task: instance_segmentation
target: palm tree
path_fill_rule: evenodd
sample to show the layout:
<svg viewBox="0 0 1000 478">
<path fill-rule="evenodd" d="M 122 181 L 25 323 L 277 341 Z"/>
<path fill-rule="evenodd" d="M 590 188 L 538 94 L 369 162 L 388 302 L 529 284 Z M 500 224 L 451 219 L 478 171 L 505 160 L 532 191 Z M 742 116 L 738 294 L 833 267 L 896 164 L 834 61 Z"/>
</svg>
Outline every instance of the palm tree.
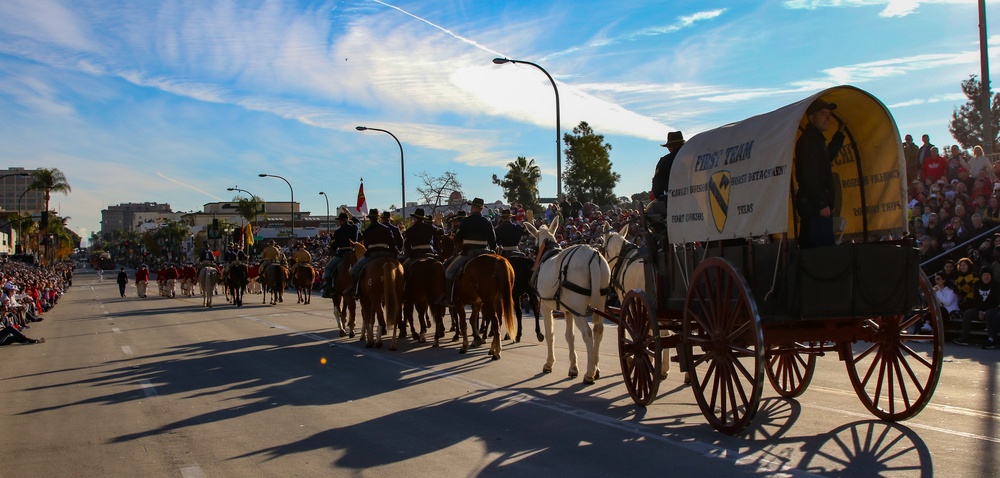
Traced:
<svg viewBox="0 0 1000 478">
<path fill-rule="evenodd" d="M 510 204 L 519 203 L 526 209 L 541 213 L 542 209 L 539 202 L 537 185 L 541 178 L 541 171 L 533 159 L 529 160 L 520 155 L 514 162 L 507 163 L 509 170 L 502 179 L 494 174 L 491 181 L 503 189 L 505 197 Z"/>
<path fill-rule="evenodd" d="M 71 186 L 67 181 L 65 176 L 58 168 L 39 168 L 32 173 L 33 179 L 32 183 L 28 187 L 29 190 L 40 190 L 44 191 L 44 198 L 45 204 L 41 216 L 41 228 L 48 226 L 48 213 L 50 209 L 50 201 L 52 192 L 67 194 L 71 191 Z"/>
</svg>

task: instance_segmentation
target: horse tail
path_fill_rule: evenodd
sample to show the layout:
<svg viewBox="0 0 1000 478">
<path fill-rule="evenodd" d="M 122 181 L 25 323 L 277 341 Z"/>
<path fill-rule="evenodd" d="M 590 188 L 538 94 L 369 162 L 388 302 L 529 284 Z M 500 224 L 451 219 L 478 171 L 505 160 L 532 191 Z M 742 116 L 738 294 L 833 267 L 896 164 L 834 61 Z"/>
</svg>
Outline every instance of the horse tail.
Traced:
<svg viewBox="0 0 1000 478">
<path fill-rule="evenodd" d="M 590 301 L 590 307 L 594 309 L 603 309 L 606 301 L 606 298 L 610 291 L 611 273 L 607 260 L 597 251 L 593 249 L 594 256 L 590 262 L 590 276 L 591 280 L 590 287 L 591 294 Z"/>
<path fill-rule="evenodd" d="M 517 337 L 518 325 L 514 312 L 513 287 L 515 276 L 513 268 L 509 261 L 505 259 L 496 260 L 496 269 L 497 286 L 503 319 L 508 331 L 509 337 Z"/>
<path fill-rule="evenodd" d="M 385 262 L 382 267 L 383 271 L 383 297 L 385 308 L 386 327 L 390 329 L 396 325 L 400 312 L 400 299 L 397 293 L 397 283 L 402 280 L 399 270 L 400 267 L 398 262 L 390 260 Z"/>
</svg>

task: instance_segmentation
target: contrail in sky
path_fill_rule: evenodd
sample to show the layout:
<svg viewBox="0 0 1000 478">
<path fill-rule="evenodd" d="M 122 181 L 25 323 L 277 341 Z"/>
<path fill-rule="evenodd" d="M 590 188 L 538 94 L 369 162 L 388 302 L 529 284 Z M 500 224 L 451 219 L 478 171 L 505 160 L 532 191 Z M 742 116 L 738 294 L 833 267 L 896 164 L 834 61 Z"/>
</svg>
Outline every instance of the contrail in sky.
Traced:
<svg viewBox="0 0 1000 478">
<path fill-rule="evenodd" d="M 218 201 L 224 201 L 223 199 L 202 190 L 169 177 L 160 172 L 156 172 L 157 176 L 182 186 L 201 193 L 206 195 Z"/>
<path fill-rule="evenodd" d="M 478 42 L 456 34 L 449 30 L 433 23 L 425 19 L 408 12 L 396 6 L 384 2 L 380 0 L 371 0 L 375 2 L 396 10 L 415 19 L 416 19 L 444 32 L 449 35 L 461 41 L 497 56 L 506 58 L 507 56 L 479 44 Z"/>
</svg>

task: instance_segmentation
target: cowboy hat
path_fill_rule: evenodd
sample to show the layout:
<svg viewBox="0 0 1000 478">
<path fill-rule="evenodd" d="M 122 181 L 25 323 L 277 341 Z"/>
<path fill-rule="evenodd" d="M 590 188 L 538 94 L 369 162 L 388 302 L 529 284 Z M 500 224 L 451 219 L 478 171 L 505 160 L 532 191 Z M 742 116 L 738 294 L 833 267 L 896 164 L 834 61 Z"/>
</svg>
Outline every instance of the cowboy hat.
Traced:
<svg viewBox="0 0 1000 478">
<path fill-rule="evenodd" d="M 812 115 L 824 109 L 830 110 L 831 111 L 836 109 L 837 105 L 833 103 L 829 103 L 821 99 L 817 99 L 807 108 L 806 112 L 807 116 Z"/>
<path fill-rule="evenodd" d="M 381 218 L 384 219 L 389 219 L 391 218 L 391 214 L 388 210 L 381 212 Z"/>
<path fill-rule="evenodd" d="M 337 219 L 339 220 L 348 221 L 349 219 L 348 213 L 342 212 L 338 215 Z"/>
<path fill-rule="evenodd" d="M 420 220 L 427 219 L 427 216 L 425 216 L 425 212 L 423 208 L 417 208 L 410 216 L 411 218 L 422 219 Z"/>
<path fill-rule="evenodd" d="M 473 201 L 466 203 L 471 206 L 476 206 L 482 208 L 485 204 L 483 199 L 477 197 L 472 200 Z"/>
<path fill-rule="evenodd" d="M 512 217 L 511 210 L 509 209 L 501 209 L 500 217 L 503 218 L 507 218 Z"/>
<path fill-rule="evenodd" d="M 369 212 L 367 216 L 369 218 L 378 218 L 380 214 L 378 208 L 374 208 L 369 211 Z"/>
<path fill-rule="evenodd" d="M 678 131 L 668 132 L 667 141 L 660 146 L 667 147 L 677 145 L 683 145 L 685 141 L 682 132 Z"/>
</svg>

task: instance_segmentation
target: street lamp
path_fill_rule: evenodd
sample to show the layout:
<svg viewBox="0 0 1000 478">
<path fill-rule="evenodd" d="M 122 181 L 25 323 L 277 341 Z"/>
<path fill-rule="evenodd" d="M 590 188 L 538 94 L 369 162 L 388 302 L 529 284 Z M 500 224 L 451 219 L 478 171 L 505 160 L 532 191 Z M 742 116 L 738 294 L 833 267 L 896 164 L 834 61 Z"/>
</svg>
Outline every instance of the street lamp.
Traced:
<svg viewBox="0 0 1000 478">
<path fill-rule="evenodd" d="M 363 126 L 357 126 L 355 130 L 362 131 L 370 130 L 373 131 L 378 131 L 386 133 L 393 137 L 399 147 L 400 152 L 401 170 L 401 186 L 402 196 L 401 217 L 405 218 L 406 207 L 405 194 L 405 165 L 403 149 L 401 144 L 397 137 L 392 133 L 384 129 L 370 128 Z"/>
<path fill-rule="evenodd" d="M 324 196 L 326 203 L 326 207 L 327 215 L 326 213 L 327 230 L 328 236 L 330 232 L 330 215 L 329 200 L 327 194 L 322 191 L 318 193 Z"/>
<path fill-rule="evenodd" d="M 290 208 L 291 224 L 291 228 L 290 237 L 295 238 L 294 227 L 294 192 L 290 183 L 288 180 L 281 176 L 262 173 L 260 173 L 258 177 L 272 177 L 280 179 L 284 181 L 289 186 L 291 194 Z"/>
<path fill-rule="evenodd" d="M 17 204 L 18 228 L 17 226 L 17 244 L 15 250 L 16 253 L 18 248 L 22 248 L 22 254 L 23 252 L 23 247 L 21 243 L 21 238 L 23 231 L 21 213 L 21 201 L 25 195 L 30 191 L 30 189 L 26 189 L 26 190 L 22 192 L 18 199 Z"/>
<path fill-rule="evenodd" d="M 250 196 L 251 203 L 255 206 L 255 212 L 254 216 L 255 222 L 257 217 L 258 211 L 256 211 L 256 200 L 254 195 L 250 192 L 246 190 L 238 188 L 238 186 L 233 186 L 235 187 L 227 188 L 227 191 L 236 191 L 245 193 Z"/>
<path fill-rule="evenodd" d="M 561 177 L 561 157 L 560 106 L 558 89 L 556 83 L 552 77 L 545 69 L 538 65 L 529 61 L 515 60 L 504 58 L 496 58 L 492 60 L 494 64 L 501 65 L 507 63 L 516 64 L 521 63 L 533 66 L 543 72 L 549 80 L 552 85 L 555 95 L 556 125 L 557 171 L 557 200 L 562 200 Z"/>
</svg>

